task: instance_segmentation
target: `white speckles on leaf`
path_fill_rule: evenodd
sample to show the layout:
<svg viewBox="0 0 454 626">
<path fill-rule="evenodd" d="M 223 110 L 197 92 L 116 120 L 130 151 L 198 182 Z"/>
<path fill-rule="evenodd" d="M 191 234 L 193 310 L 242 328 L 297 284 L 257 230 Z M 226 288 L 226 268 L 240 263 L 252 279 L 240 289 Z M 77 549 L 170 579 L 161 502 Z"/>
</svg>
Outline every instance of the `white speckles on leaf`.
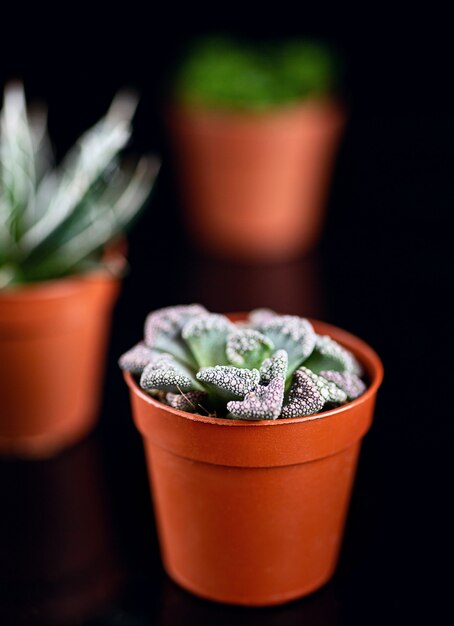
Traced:
<svg viewBox="0 0 454 626">
<path fill-rule="evenodd" d="M 264 361 L 260 369 L 261 379 L 261 383 L 265 384 L 276 378 L 281 378 L 285 380 L 288 366 L 288 356 L 286 351 L 281 349 L 281 350 L 276 351 L 274 355 Z"/>
<path fill-rule="evenodd" d="M 278 418 L 281 412 L 284 396 L 284 389 L 285 383 L 283 378 L 275 378 L 266 385 L 259 385 L 252 391 L 247 393 L 243 401 L 231 401 L 226 406 L 234 418 L 247 420 L 274 420 Z"/>
<path fill-rule="evenodd" d="M 134 374 L 140 374 L 143 370 L 152 360 L 160 354 L 146 346 L 142 341 L 121 356 L 118 362 L 121 369 L 125 371 L 128 371 Z"/>
<path fill-rule="evenodd" d="M 197 374 L 197 380 L 208 383 L 228 392 L 234 396 L 242 397 L 248 392 L 253 390 L 258 385 L 260 378 L 260 372 L 256 369 L 251 370 L 238 368 L 231 366 L 223 366 L 219 365 L 214 367 L 202 368 Z"/>
<path fill-rule="evenodd" d="M 288 355 L 289 365 L 289 371 L 292 372 L 307 359 L 314 349 L 316 340 L 316 335 L 310 322 L 306 319 L 295 316 L 284 315 L 264 319 L 257 327 L 261 332 L 272 340 L 276 349 L 285 349 Z"/>
<path fill-rule="evenodd" d="M 176 361 L 171 355 L 163 354 L 161 357 L 148 364 L 142 373 L 140 381 L 140 386 L 147 391 L 161 390 L 176 393 L 199 389 L 199 385 L 193 377 L 192 372 L 182 364 Z"/>
<path fill-rule="evenodd" d="M 226 347 L 227 337 L 231 330 L 235 328 L 234 324 L 225 316 L 216 314 L 204 314 L 189 320 L 182 330 L 182 335 L 190 349 L 193 356 L 199 367 L 210 367 L 218 364 L 223 365 L 228 363 L 226 352 Z"/>
<path fill-rule="evenodd" d="M 149 314 L 145 323 L 145 340 L 147 345 L 151 347 L 155 347 L 155 343 L 159 341 L 160 335 L 165 334 L 171 336 L 180 333 L 183 327 L 188 320 L 198 315 L 207 313 L 206 309 L 200 305 L 196 304 L 184 305 L 162 308 Z"/>
<path fill-rule="evenodd" d="M 277 316 L 275 312 L 270 309 L 266 308 L 259 308 L 250 312 L 249 317 L 248 315 L 248 320 L 251 326 L 259 328 L 266 322 Z"/>
<path fill-rule="evenodd" d="M 306 367 L 301 367 L 299 371 L 302 371 L 309 376 L 314 383 L 325 402 L 334 405 L 339 405 L 344 404 L 347 400 L 347 394 L 335 384 L 320 376 L 314 373 Z"/>
<path fill-rule="evenodd" d="M 185 324 L 192 319 L 201 315 L 207 314 L 206 309 L 200 305 L 196 304 L 163 308 L 149 314 L 145 323 L 145 342 L 148 347 L 170 353 L 170 354 L 190 365 L 194 365 L 192 356 L 190 351 L 183 341 L 181 336 L 182 330 Z"/>
<path fill-rule="evenodd" d="M 292 386 L 290 390 L 288 402 L 281 412 L 281 418 L 293 418 L 315 414 L 323 408 L 325 401 L 315 384 L 307 374 L 301 370 L 297 370 L 294 375 Z"/>
<path fill-rule="evenodd" d="M 360 376 L 362 372 L 362 367 L 353 354 L 334 340 L 328 335 L 316 336 L 316 346 L 308 361 L 303 364 L 317 374 L 324 370 L 347 371 Z"/>
<path fill-rule="evenodd" d="M 241 367 L 258 367 L 272 350 L 274 346 L 271 340 L 257 330 L 249 329 L 236 329 L 227 336 L 226 354 L 229 361 L 234 365 Z"/>
<path fill-rule="evenodd" d="M 355 374 L 349 372 L 327 371 L 320 372 L 320 376 L 330 381 L 345 392 L 349 399 L 352 400 L 362 395 L 366 389 L 365 383 Z"/>
</svg>

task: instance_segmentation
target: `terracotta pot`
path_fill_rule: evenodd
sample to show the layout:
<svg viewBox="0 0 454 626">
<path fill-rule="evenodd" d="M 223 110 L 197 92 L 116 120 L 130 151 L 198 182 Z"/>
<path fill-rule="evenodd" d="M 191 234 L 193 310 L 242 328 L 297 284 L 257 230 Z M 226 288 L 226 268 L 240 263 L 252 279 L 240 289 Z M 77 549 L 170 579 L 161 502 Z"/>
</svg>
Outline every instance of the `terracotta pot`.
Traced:
<svg viewBox="0 0 454 626">
<path fill-rule="evenodd" d="M 222 602 L 256 606 L 282 603 L 310 593 L 324 584 L 333 574 L 337 561 L 362 438 L 371 425 L 376 395 L 384 373 L 380 360 L 369 346 L 351 334 L 321 322 L 314 322 L 317 332 L 330 335 L 354 353 L 364 366 L 370 383 L 366 392 L 355 401 L 319 415 L 285 420 L 248 422 L 204 417 L 172 409 L 144 393 L 130 375 L 125 375 L 130 391 L 134 421 L 143 436 L 163 560 L 167 573 L 182 586 L 200 596 Z"/>
<path fill-rule="evenodd" d="M 270 113 L 238 113 L 182 108 L 171 111 L 169 121 L 178 171 L 181 181 L 182 200 L 188 229 L 203 248 L 217 255 L 250 261 L 285 260 L 307 251 L 315 245 L 323 225 L 325 204 L 333 161 L 344 123 L 344 117 L 340 107 L 332 103 L 312 102 Z"/>
<path fill-rule="evenodd" d="M 73 277 L 0 291 L 0 454 L 10 454 L 22 456 L 48 456 L 83 437 L 95 424 L 100 400 L 106 344 L 109 332 L 112 309 L 119 291 L 119 281 L 108 274 L 102 272 L 81 277 Z"/>
</svg>

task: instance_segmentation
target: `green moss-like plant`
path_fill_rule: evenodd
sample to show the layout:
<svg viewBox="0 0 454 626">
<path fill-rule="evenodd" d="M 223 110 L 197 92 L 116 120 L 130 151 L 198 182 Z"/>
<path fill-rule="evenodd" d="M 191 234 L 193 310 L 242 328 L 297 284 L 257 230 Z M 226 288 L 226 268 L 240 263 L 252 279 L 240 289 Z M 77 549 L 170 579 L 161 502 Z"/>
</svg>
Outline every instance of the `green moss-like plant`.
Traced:
<svg viewBox="0 0 454 626">
<path fill-rule="evenodd" d="M 6 85 L 3 106 L 0 115 L 0 288 L 81 273 L 102 266 L 105 247 L 125 231 L 144 204 L 153 185 L 159 166 L 155 159 L 143 158 L 131 169 L 124 168 L 119 160 L 119 154 L 131 137 L 131 121 L 137 102 L 134 94 L 122 93 L 117 95 L 106 115 L 81 137 L 59 165 L 55 166 L 50 142 L 47 132 L 46 114 L 41 111 L 33 113 L 27 111 L 23 87 L 19 82 Z"/>
<path fill-rule="evenodd" d="M 164 308 L 149 314 L 145 324 L 145 339 L 120 357 L 119 364 L 123 370 L 131 372 L 144 390 L 170 406 L 184 411 L 217 417 L 245 420 L 270 420 L 310 415 L 343 404 L 360 396 L 367 388 L 361 379 L 362 369 L 354 355 L 330 337 L 317 335 L 309 321 L 297 316 L 279 315 L 269 310 L 260 309 L 252 312 L 245 322 L 234 323 L 225 316 L 208 312 L 201 306 L 195 304 Z"/>
<path fill-rule="evenodd" d="M 336 87 L 338 72 L 338 62 L 333 53 L 324 45 L 314 41 L 294 40 L 262 46 L 242 43 L 226 38 L 208 38 L 199 41 L 189 50 L 177 71 L 174 82 L 173 96 L 176 101 L 187 105 L 200 106 L 217 109 L 262 111 L 293 104 L 306 99 L 323 99 L 331 96 Z"/>
</svg>

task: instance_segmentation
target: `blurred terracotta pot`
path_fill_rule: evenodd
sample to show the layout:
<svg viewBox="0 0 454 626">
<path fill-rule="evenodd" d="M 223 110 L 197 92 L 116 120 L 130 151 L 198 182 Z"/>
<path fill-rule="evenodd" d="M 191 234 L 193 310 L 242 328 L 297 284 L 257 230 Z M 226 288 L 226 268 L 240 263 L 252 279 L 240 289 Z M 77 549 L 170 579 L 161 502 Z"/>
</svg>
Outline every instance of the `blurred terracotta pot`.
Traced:
<svg viewBox="0 0 454 626">
<path fill-rule="evenodd" d="M 170 111 L 169 122 L 181 185 L 182 199 L 188 229 L 203 248 L 218 255 L 249 261 L 285 260 L 307 251 L 315 245 L 323 225 L 326 199 L 334 157 L 344 123 L 344 114 L 337 104 L 315 101 L 269 113 L 239 113 L 183 108 Z"/>
<path fill-rule="evenodd" d="M 221 602 L 257 606 L 283 603 L 312 592 L 327 582 L 336 567 L 361 441 L 371 424 L 377 391 L 383 376 L 382 365 L 376 353 L 358 338 L 333 326 L 315 322 L 317 332 L 330 335 L 354 353 L 364 366 L 369 380 L 369 388 L 360 398 L 336 409 L 313 416 L 272 421 L 246 422 L 205 417 L 172 409 L 144 393 L 129 374 L 124 374 L 130 391 L 134 421 L 143 435 L 164 566 L 169 575 L 182 586 L 198 595 Z"/>
<path fill-rule="evenodd" d="M 119 291 L 119 281 L 107 273 L 101 272 L 81 277 L 73 277 L 0 291 L 0 454 L 41 457 L 50 455 L 82 438 L 94 426 L 99 406 L 107 338 L 109 333 L 112 309 Z"/>
</svg>

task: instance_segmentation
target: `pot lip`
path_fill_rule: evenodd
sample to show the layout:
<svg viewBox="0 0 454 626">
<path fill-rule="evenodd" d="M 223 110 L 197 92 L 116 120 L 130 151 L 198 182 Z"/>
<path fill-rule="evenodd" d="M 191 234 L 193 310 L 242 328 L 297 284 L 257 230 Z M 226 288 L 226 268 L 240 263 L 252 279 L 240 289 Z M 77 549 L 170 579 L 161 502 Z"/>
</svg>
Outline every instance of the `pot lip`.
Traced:
<svg viewBox="0 0 454 626">
<path fill-rule="evenodd" d="M 176 116 L 185 115 L 195 115 L 201 118 L 206 118 L 220 120 L 263 120 L 282 117 L 288 114 L 294 114 L 299 112 L 322 111 L 333 113 L 337 116 L 345 116 L 347 107 L 345 102 L 338 96 L 329 96 L 325 98 L 318 98 L 314 97 L 290 102 L 279 106 L 263 110 L 231 109 L 233 108 L 212 106 L 201 104 L 191 104 L 175 101 L 168 101 L 166 108 L 166 115 L 171 118 Z"/>
<path fill-rule="evenodd" d="M 370 385 L 361 396 L 339 407 L 312 415 L 294 418 L 270 420 L 239 420 L 209 417 L 182 411 L 169 406 L 155 399 L 143 391 L 138 385 L 130 372 L 123 372 L 123 376 L 131 392 L 147 403 L 155 408 L 160 409 L 189 421 L 213 425 L 235 427 L 239 428 L 270 427 L 282 426 L 313 421 L 340 415 L 371 400 L 376 394 L 383 380 L 384 372 L 382 361 L 376 352 L 365 342 L 355 335 L 336 326 L 311 318 L 307 318 L 312 323 L 323 330 L 324 334 L 331 334 L 326 331 L 335 330 L 335 340 L 343 344 L 342 338 L 354 342 L 362 365 L 367 365 L 368 372 L 371 379 Z"/>
<path fill-rule="evenodd" d="M 75 291 L 83 285 L 92 281 L 105 280 L 114 282 L 118 281 L 127 264 L 126 257 L 122 251 L 124 243 L 120 241 L 120 245 L 107 250 L 104 256 L 106 265 L 84 273 L 71 274 L 67 276 L 17 285 L 0 289 L 0 303 L 3 301 L 21 301 L 31 299 L 52 300 L 72 295 Z M 109 265 L 110 266 L 119 268 L 115 272 L 108 269 Z"/>
</svg>

